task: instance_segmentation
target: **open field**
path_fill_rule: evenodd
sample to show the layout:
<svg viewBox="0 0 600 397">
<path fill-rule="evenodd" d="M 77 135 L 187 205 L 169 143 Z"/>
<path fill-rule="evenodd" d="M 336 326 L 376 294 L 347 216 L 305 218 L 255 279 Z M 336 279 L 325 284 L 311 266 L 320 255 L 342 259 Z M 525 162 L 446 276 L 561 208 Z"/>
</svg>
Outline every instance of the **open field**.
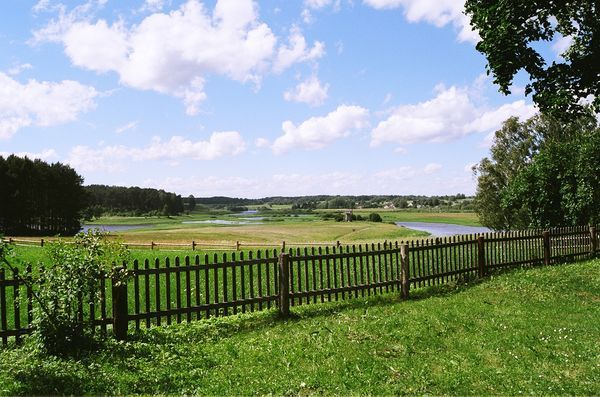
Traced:
<svg viewBox="0 0 600 397">
<path fill-rule="evenodd" d="M 297 242 L 332 242 L 339 241 L 344 243 L 367 242 L 404 239 L 414 237 L 421 237 L 428 234 L 397 227 L 391 222 L 404 221 L 449 223 L 472 226 L 479 226 L 475 213 L 444 213 L 389 210 L 374 210 L 355 210 L 354 213 L 366 217 L 373 212 L 379 213 L 383 219 L 383 223 L 359 221 L 348 223 L 321 219 L 318 212 L 306 214 L 294 215 L 273 211 L 242 217 L 234 214 L 221 212 L 195 213 L 186 216 L 153 218 L 131 217 L 105 217 L 89 224 L 132 225 L 148 225 L 149 228 L 124 231 L 115 233 L 127 241 L 145 242 L 154 241 L 184 242 L 188 243 L 192 240 L 211 242 L 235 242 L 235 241 L 278 244 L 282 241 Z M 238 225 L 217 225 L 209 223 L 181 223 L 216 221 L 234 222 L 243 220 L 252 222 L 253 217 L 258 219 L 254 224 Z"/>
<path fill-rule="evenodd" d="M 295 307 L 293 319 L 278 321 L 273 311 L 200 321 L 144 331 L 129 343 L 106 342 L 104 348 L 76 360 L 38 356 L 32 346 L 5 349 L 0 356 L 0 393 L 4 395 L 21 394 L 168 394 L 238 395 L 261 394 L 376 394 L 487 394 L 600 395 L 600 369 L 598 365 L 600 326 L 597 320 L 600 315 L 600 260 L 581 263 L 511 271 L 474 285 L 447 286 L 442 289 L 415 291 L 411 300 L 402 302 L 394 295 L 342 303 Z"/>
</svg>

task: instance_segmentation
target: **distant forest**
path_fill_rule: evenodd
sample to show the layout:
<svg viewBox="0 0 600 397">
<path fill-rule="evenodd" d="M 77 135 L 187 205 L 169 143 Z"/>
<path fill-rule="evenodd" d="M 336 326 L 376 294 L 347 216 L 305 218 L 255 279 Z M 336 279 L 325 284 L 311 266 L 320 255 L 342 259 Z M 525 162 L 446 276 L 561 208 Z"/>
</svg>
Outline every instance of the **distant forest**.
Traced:
<svg viewBox="0 0 600 397">
<path fill-rule="evenodd" d="M 90 185 L 84 187 L 87 197 L 87 207 L 83 214 L 86 219 L 90 219 L 104 215 L 147 216 L 156 216 L 160 215 L 167 216 L 181 214 L 184 210 L 184 205 L 182 197 L 177 194 L 150 188 L 128 187 L 97 185 Z"/>
<path fill-rule="evenodd" d="M 195 203 L 213 208 L 240 209 L 246 206 L 263 206 L 268 209 L 271 205 L 291 205 L 293 209 L 344 209 L 367 208 L 397 208 L 395 209 L 434 207 L 450 207 L 457 210 L 473 210 L 473 199 L 462 194 L 435 196 L 411 195 L 376 195 L 342 196 L 322 195 L 293 197 L 283 196 L 266 197 L 257 199 L 235 198 L 219 196 L 204 198 L 195 198 Z M 192 195 L 187 200 L 194 199 Z"/>
</svg>

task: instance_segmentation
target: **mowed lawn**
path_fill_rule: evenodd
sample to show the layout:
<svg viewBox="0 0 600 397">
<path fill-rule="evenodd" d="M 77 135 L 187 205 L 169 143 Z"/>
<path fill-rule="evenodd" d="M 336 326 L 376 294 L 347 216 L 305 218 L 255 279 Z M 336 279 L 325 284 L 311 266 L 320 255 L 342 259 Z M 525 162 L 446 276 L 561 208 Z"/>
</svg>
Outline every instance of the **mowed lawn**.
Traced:
<svg viewBox="0 0 600 397">
<path fill-rule="evenodd" d="M 395 295 L 337 303 L 292 308 L 294 317 L 280 321 L 274 312 L 255 313 L 151 329 L 135 336 L 127 343 L 106 342 L 102 349 L 76 359 L 49 358 L 36 354 L 32 345 L 2 350 L 0 354 L 0 393 L 5 395 L 20 394 L 176 394 L 231 395 L 271 394 L 280 395 L 392 395 L 401 394 L 504 395 L 600 395 L 600 259 L 581 263 L 517 270 L 494 276 L 480 283 L 413 292 L 410 301 L 400 301 Z"/>
</svg>

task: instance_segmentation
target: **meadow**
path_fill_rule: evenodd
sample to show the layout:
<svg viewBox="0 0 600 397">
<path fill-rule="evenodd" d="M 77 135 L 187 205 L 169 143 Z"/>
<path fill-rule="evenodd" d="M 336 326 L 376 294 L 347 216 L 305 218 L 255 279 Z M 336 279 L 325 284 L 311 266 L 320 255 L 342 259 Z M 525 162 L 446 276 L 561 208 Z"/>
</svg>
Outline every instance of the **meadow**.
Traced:
<svg viewBox="0 0 600 397">
<path fill-rule="evenodd" d="M 383 222 L 356 221 L 352 222 L 337 222 L 333 220 L 323 220 L 320 215 L 329 212 L 339 212 L 339 210 L 326 210 L 308 213 L 295 213 L 285 209 L 278 209 L 242 216 L 224 211 L 195 212 L 177 217 L 101 217 L 88 225 L 149 225 L 145 228 L 115 232 L 119 237 L 126 241 L 139 242 L 161 241 L 170 242 L 189 243 L 193 240 L 218 243 L 238 241 L 242 242 L 267 243 L 277 246 L 283 241 L 292 243 L 325 242 L 357 243 L 391 241 L 425 236 L 428 234 L 397 226 L 393 223 L 402 221 L 447 223 L 471 226 L 480 226 L 476 214 L 469 212 L 454 213 L 448 212 L 426 212 L 374 209 L 355 210 L 354 214 L 367 218 L 370 213 L 376 212 L 382 217 Z M 230 224 L 214 224 L 209 222 L 234 222 Z M 236 224 L 235 222 L 247 222 L 247 224 Z"/>
<path fill-rule="evenodd" d="M 129 342 L 106 341 L 98 350 L 77 358 L 59 358 L 39 355 L 31 344 L 5 349 L 0 353 L 0 394 L 190 394 L 213 395 L 287 394 L 300 395 L 412 394 L 505 395 L 529 394 L 548 395 L 600 395 L 599 345 L 600 287 L 599 259 L 572 264 L 516 270 L 494 275 L 484 281 L 415 290 L 408 301 L 402 301 L 394 294 L 352 301 L 294 308 L 293 317 L 287 320 L 278 319 L 274 311 L 211 319 L 141 331 Z"/>
</svg>

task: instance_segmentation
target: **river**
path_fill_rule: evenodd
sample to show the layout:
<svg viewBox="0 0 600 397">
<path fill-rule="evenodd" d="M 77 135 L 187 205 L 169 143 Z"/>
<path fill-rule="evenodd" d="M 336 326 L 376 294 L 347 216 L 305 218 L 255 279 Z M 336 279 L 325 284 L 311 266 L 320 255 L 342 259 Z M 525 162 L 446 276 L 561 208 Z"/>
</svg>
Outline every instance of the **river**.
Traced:
<svg viewBox="0 0 600 397">
<path fill-rule="evenodd" d="M 468 226 L 452 224 L 421 222 L 395 222 L 397 226 L 402 226 L 410 229 L 428 232 L 433 236 L 437 237 L 450 236 L 464 234 L 473 234 L 491 232 L 491 229 L 484 227 Z"/>
</svg>

